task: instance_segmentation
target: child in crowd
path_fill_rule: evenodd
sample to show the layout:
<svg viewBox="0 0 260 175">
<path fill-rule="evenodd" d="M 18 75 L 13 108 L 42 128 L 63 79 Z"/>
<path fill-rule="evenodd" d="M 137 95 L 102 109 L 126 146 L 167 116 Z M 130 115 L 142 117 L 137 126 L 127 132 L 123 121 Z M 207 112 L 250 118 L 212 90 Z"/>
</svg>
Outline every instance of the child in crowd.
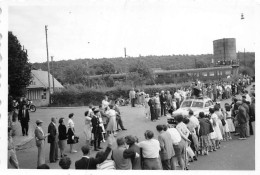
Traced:
<svg viewBox="0 0 260 175">
<path fill-rule="evenodd" d="M 229 130 L 228 137 L 228 139 L 231 140 L 232 138 L 230 133 L 235 132 L 235 127 L 232 119 L 231 112 L 231 107 L 227 102 L 225 105 L 226 122 Z"/>
<path fill-rule="evenodd" d="M 199 138 L 199 140 L 201 152 L 202 155 L 208 155 L 208 153 L 210 145 L 210 133 L 214 132 L 212 125 L 213 124 L 211 124 L 209 119 L 205 118 L 204 112 L 200 112 L 199 115 L 199 124 L 200 124 L 198 132 Z"/>
</svg>

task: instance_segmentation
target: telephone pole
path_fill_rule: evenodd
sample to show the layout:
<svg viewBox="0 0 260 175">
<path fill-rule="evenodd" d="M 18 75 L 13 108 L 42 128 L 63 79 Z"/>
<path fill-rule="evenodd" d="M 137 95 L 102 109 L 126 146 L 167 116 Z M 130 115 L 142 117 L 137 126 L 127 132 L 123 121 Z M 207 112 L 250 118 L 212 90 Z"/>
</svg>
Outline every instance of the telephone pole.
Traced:
<svg viewBox="0 0 260 175">
<path fill-rule="evenodd" d="M 246 66 L 245 55 L 245 47 L 244 50 L 244 66 Z"/>
<path fill-rule="evenodd" d="M 48 45 L 48 39 L 47 32 L 48 28 L 47 30 L 47 25 L 45 25 L 45 29 L 46 39 L 46 45 L 47 55 L 47 59 L 48 73 L 48 80 L 49 94 L 49 104 L 51 104 L 51 96 L 50 89 L 51 91 L 50 84 L 50 71 L 49 60 Z"/>
<path fill-rule="evenodd" d="M 124 48 L 125 59 L 127 57 L 126 50 L 126 48 Z"/>
<path fill-rule="evenodd" d="M 55 87 L 54 82 L 54 71 L 53 60 L 53 56 L 51 56 L 52 68 L 52 74 L 53 88 L 53 94 L 54 92 Z"/>
</svg>

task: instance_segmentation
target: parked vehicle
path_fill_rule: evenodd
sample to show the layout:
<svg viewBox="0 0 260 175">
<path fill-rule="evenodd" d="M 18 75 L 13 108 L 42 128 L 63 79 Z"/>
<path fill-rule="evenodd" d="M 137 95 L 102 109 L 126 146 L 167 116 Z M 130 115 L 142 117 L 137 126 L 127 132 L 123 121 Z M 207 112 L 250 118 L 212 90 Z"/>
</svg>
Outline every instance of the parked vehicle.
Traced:
<svg viewBox="0 0 260 175">
<path fill-rule="evenodd" d="M 209 112 L 209 108 L 213 108 L 214 107 L 214 103 L 210 98 L 206 97 L 201 97 L 195 98 L 197 97 L 193 97 L 191 98 L 185 99 L 180 106 L 180 108 L 173 112 L 171 116 L 168 116 L 168 123 L 172 124 L 173 122 L 174 117 L 180 114 L 184 115 L 182 116 L 187 116 L 189 112 L 189 110 L 192 110 L 194 112 L 194 116 L 197 117 L 198 117 L 200 112 L 203 112 L 207 115 Z"/>
</svg>

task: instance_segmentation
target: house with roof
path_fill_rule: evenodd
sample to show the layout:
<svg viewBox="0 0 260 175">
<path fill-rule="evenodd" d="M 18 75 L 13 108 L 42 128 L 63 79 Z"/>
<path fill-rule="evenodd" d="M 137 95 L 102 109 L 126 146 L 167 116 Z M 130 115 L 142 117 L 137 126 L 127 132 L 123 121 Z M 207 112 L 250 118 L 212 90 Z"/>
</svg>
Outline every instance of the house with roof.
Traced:
<svg viewBox="0 0 260 175">
<path fill-rule="evenodd" d="M 49 90 L 48 81 L 48 71 L 36 70 L 31 70 L 32 79 L 31 84 L 25 89 L 27 89 L 26 98 L 32 100 L 34 105 L 37 106 L 48 106 L 49 104 L 49 102 L 50 94 L 54 93 L 53 92 L 53 78 L 51 74 L 50 75 L 50 88 Z M 59 91 L 64 88 L 61 84 L 62 83 L 58 82 L 54 77 L 54 91 Z"/>
</svg>

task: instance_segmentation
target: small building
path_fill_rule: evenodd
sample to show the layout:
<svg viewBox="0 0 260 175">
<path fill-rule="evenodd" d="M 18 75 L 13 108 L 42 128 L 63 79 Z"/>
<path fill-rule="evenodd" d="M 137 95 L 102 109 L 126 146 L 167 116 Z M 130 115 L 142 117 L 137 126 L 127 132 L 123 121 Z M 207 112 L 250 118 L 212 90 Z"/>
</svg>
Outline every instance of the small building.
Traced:
<svg viewBox="0 0 260 175">
<path fill-rule="evenodd" d="M 53 91 L 53 79 L 51 73 L 50 76 L 50 86 L 51 88 L 49 90 L 48 81 L 48 73 L 47 71 L 37 70 L 33 70 L 31 71 L 32 77 L 32 81 L 30 85 L 25 89 L 27 89 L 26 98 L 32 100 L 34 105 L 37 106 L 48 106 L 49 104 L 50 92 L 52 95 Z M 54 77 L 54 91 L 59 91 L 64 88 L 61 84 L 62 83 L 58 82 Z"/>
</svg>

